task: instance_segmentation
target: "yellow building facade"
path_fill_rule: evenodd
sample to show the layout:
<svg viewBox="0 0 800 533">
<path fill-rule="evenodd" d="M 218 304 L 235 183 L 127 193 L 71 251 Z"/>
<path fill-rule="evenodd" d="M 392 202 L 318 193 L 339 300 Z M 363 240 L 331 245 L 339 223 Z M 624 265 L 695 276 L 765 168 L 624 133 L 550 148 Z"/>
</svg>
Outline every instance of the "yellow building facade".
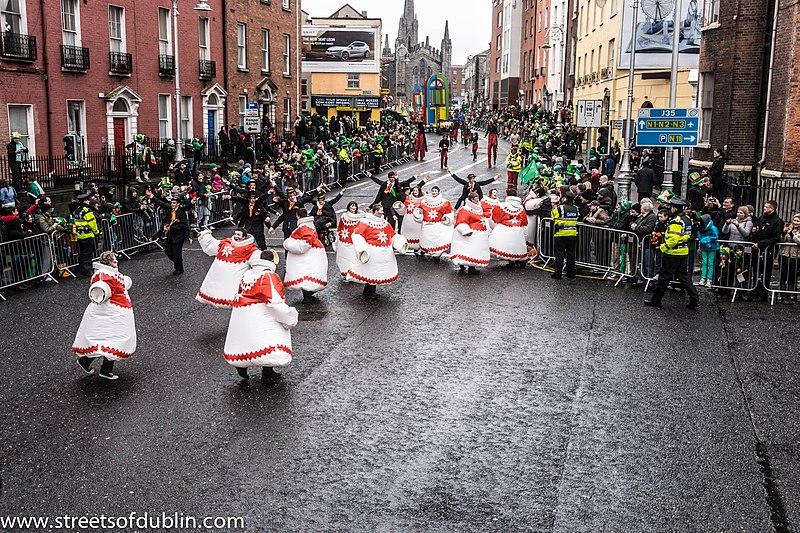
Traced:
<svg viewBox="0 0 800 533">
<path fill-rule="evenodd" d="M 578 0 L 578 17 L 572 21 L 577 27 L 577 39 L 575 49 L 575 85 L 573 93 L 573 106 L 577 105 L 578 100 L 604 100 L 604 122 L 609 123 L 627 118 L 627 97 L 629 69 L 618 68 L 617 64 L 623 38 L 622 25 L 623 0 L 609 0 L 601 5 L 594 0 Z M 646 69 L 637 68 L 634 74 L 633 108 L 632 119 L 636 120 L 638 109 L 644 107 L 669 108 L 670 82 L 670 68 Z M 694 88 L 690 82 L 691 68 L 679 68 L 675 107 L 693 107 Z M 623 133 L 611 130 L 611 139 L 621 139 Z M 636 63 L 638 68 L 643 54 L 637 52 Z"/>
<path fill-rule="evenodd" d="M 329 118 L 349 114 L 357 118 L 359 124 L 363 124 L 365 120 L 372 120 L 379 121 L 382 98 L 380 94 L 380 73 L 334 73 L 327 72 L 310 74 L 311 102 L 311 110 Z"/>
</svg>

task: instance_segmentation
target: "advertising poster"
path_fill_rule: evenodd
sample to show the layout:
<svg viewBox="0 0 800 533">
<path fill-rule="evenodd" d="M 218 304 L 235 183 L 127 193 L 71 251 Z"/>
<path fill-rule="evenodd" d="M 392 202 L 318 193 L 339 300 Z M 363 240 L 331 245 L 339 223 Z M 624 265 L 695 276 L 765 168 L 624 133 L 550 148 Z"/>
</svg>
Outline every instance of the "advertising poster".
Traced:
<svg viewBox="0 0 800 533">
<path fill-rule="evenodd" d="M 336 72 L 359 73 L 377 73 L 379 69 L 379 62 L 376 53 L 380 53 L 376 46 L 380 41 L 378 28 L 361 27 L 355 28 L 348 28 L 321 26 L 303 26 L 302 35 L 302 67 L 304 72 Z"/>
<path fill-rule="evenodd" d="M 622 34 L 618 67 L 624 69 L 630 68 L 631 49 L 636 42 L 636 69 L 670 69 L 672 46 L 675 27 L 675 4 L 677 0 L 641 0 L 635 34 L 632 27 L 633 11 L 631 0 L 625 0 L 622 23 Z M 702 15 L 699 0 L 679 0 L 680 7 L 677 24 L 679 31 L 679 68 L 697 68 L 699 61 Z"/>
</svg>

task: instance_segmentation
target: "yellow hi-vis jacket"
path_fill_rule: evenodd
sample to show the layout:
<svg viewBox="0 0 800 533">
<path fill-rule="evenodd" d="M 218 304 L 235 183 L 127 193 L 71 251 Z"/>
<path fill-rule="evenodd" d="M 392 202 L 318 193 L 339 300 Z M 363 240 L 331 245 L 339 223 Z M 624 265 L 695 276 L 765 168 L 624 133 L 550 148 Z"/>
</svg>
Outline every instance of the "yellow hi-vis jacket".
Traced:
<svg viewBox="0 0 800 533">
<path fill-rule="evenodd" d="M 74 226 L 77 238 L 79 240 L 94 238 L 99 232 L 97 221 L 93 211 L 87 207 L 83 206 L 80 210 L 77 217 L 75 217 Z"/>
<path fill-rule="evenodd" d="M 515 153 L 512 152 L 508 154 L 506 161 L 506 167 L 508 171 L 513 172 L 519 172 L 522 170 L 523 162 L 523 155 L 518 151 Z"/>
<path fill-rule="evenodd" d="M 677 256 L 687 256 L 689 252 L 689 242 L 691 238 L 692 224 L 686 215 L 678 215 L 669 222 L 667 230 L 664 236 L 664 243 L 660 245 L 661 252 L 668 255 Z"/>
<path fill-rule="evenodd" d="M 577 225 L 579 217 L 579 211 L 574 205 L 560 205 L 552 210 L 552 216 L 555 232 L 553 237 L 573 237 L 577 236 Z"/>
</svg>

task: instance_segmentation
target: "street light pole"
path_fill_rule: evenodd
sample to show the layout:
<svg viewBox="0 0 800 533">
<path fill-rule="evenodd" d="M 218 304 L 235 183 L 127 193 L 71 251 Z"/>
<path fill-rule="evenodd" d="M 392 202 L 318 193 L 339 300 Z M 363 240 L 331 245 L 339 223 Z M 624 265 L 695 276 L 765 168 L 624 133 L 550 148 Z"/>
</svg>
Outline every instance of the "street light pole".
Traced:
<svg viewBox="0 0 800 533">
<path fill-rule="evenodd" d="M 620 167 L 619 198 L 620 202 L 629 200 L 632 177 L 632 171 L 630 161 L 630 150 L 632 142 L 632 129 L 631 127 L 634 84 L 636 44 L 636 33 L 638 22 L 639 0 L 633 0 L 632 13 L 633 11 L 632 28 L 632 44 L 630 57 L 628 87 L 627 98 L 627 115 L 626 125 L 624 129 L 625 135 L 623 147 L 622 161 Z"/>
<path fill-rule="evenodd" d="M 173 45 L 174 49 L 173 53 L 175 72 L 175 90 L 176 112 L 176 152 L 175 156 L 177 161 L 183 160 L 183 139 L 181 134 L 182 118 L 180 82 L 179 66 L 178 31 L 178 25 L 177 21 L 179 14 L 177 6 L 177 0 L 172 0 L 173 10 Z"/>
</svg>

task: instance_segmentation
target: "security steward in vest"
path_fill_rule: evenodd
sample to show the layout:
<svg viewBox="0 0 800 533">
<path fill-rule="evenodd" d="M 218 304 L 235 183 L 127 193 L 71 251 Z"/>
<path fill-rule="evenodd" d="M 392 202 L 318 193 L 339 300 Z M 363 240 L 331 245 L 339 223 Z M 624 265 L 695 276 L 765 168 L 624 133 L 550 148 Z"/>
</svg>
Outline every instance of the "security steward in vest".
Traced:
<svg viewBox="0 0 800 533">
<path fill-rule="evenodd" d="M 517 178 L 523 167 L 523 157 L 521 153 L 518 149 L 518 145 L 513 144 L 511 150 L 506 159 L 506 165 L 508 181 L 507 184 L 507 191 L 517 188 Z"/>
<path fill-rule="evenodd" d="M 662 254 L 662 266 L 658 274 L 658 280 L 652 298 L 644 302 L 646 306 L 660 307 L 663 296 L 670 282 L 676 275 L 680 283 L 690 298 L 687 309 L 696 309 L 699 305 L 699 295 L 696 287 L 692 284 L 690 271 L 688 266 L 689 243 L 692 233 L 692 221 L 684 213 L 685 202 L 677 198 L 672 198 L 670 202 L 671 218 L 664 236 L 664 242 L 660 247 Z"/>
<path fill-rule="evenodd" d="M 73 214 L 74 225 L 78 246 L 78 271 L 81 275 L 90 276 L 93 274 L 92 267 L 92 261 L 97 249 L 97 237 L 99 233 L 98 223 L 94 211 L 89 207 L 92 193 L 86 193 L 76 197 L 80 204 Z"/>
<path fill-rule="evenodd" d="M 577 225 L 579 217 L 579 210 L 574 205 L 575 194 L 568 190 L 563 196 L 561 205 L 552 210 L 552 218 L 554 226 L 554 249 L 555 260 L 554 271 L 551 277 L 555 279 L 561 279 L 565 259 L 566 257 L 566 277 L 573 280 L 576 276 Z"/>
</svg>

